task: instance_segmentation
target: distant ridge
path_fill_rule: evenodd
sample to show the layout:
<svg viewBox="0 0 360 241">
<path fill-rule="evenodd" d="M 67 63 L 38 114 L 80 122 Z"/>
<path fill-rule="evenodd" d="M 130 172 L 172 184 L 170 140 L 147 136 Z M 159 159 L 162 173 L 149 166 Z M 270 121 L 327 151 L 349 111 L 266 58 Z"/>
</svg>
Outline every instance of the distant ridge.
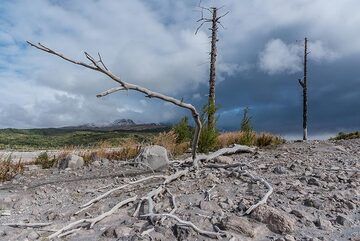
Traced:
<svg viewBox="0 0 360 241">
<path fill-rule="evenodd" d="M 77 130 L 92 130 L 105 131 L 126 130 L 139 131 L 146 130 L 165 129 L 169 127 L 170 126 L 165 124 L 147 123 L 138 124 L 133 121 L 134 120 L 128 119 L 118 119 L 114 121 L 106 123 L 88 123 L 76 126 L 69 126 L 61 127 L 58 129 Z"/>
</svg>

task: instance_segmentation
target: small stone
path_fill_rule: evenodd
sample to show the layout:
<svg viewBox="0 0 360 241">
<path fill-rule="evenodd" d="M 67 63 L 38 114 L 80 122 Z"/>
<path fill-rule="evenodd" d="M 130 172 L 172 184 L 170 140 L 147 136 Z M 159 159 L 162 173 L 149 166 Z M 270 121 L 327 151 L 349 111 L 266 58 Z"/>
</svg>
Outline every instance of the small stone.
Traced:
<svg viewBox="0 0 360 241">
<path fill-rule="evenodd" d="M 350 223 L 348 219 L 345 217 L 341 215 L 339 215 L 336 217 L 336 221 L 335 219 L 336 223 L 337 223 L 343 226 L 344 226 Z"/>
<path fill-rule="evenodd" d="M 96 160 L 97 161 L 93 161 L 92 164 L 92 165 L 96 167 L 100 167 L 101 165 L 100 161 Z"/>
<path fill-rule="evenodd" d="M 38 233 L 34 231 L 31 231 L 27 236 L 28 239 L 31 240 L 35 240 L 39 238 L 40 237 Z"/>
<path fill-rule="evenodd" d="M 218 163 L 227 164 L 231 164 L 233 163 L 233 159 L 231 157 L 225 156 L 219 156 L 215 158 L 214 161 Z"/>
<path fill-rule="evenodd" d="M 279 165 L 277 166 L 273 169 L 273 171 L 274 173 L 279 174 L 286 174 L 287 170 L 285 167 Z"/>
<path fill-rule="evenodd" d="M 314 179 L 313 177 L 309 179 L 307 183 L 308 183 L 308 185 L 320 186 L 320 185 L 319 181 L 315 178 Z"/>
<path fill-rule="evenodd" d="M 293 236 L 289 235 L 285 235 L 284 238 L 285 241 L 295 241 L 295 238 Z"/>
<path fill-rule="evenodd" d="M 330 221 L 322 218 L 320 218 L 314 222 L 316 226 L 323 230 L 332 230 L 333 227 Z"/>
<path fill-rule="evenodd" d="M 129 236 L 132 230 L 131 228 L 125 226 L 121 226 L 116 228 L 115 227 L 115 232 L 116 238 L 124 237 Z"/>
<path fill-rule="evenodd" d="M 304 217 L 303 213 L 301 211 L 295 210 L 293 210 L 289 213 L 292 214 L 301 219 Z"/>
<path fill-rule="evenodd" d="M 305 206 L 312 207 L 317 208 L 315 209 L 320 209 L 321 207 L 321 205 L 319 201 L 312 199 L 309 198 L 305 199 L 303 203 Z"/>
</svg>

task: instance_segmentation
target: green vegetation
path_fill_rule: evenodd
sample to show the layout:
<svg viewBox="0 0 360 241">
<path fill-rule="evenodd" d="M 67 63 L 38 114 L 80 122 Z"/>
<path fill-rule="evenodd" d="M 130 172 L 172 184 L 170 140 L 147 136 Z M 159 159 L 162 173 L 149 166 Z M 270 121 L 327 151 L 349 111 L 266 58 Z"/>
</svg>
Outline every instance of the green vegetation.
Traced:
<svg viewBox="0 0 360 241">
<path fill-rule="evenodd" d="M 207 105 L 203 108 L 203 112 L 201 116 L 202 125 L 203 127 L 201 131 L 199 139 L 198 148 L 199 152 L 206 153 L 215 149 L 217 145 L 217 138 L 219 133 L 218 132 L 216 128 L 216 124 L 217 120 L 215 119 L 213 124 L 215 125 L 210 127 L 208 122 L 207 124 L 207 119 L 208 113 L 214 114 L 216 113 L 218 108 L 213 105 Z"/>
<path fill-rule="evenodd" d="M 252 146 L 255 144 L 256 140 L 256 135 L 251 125 L 251 118 L 252 118 L 249 114 L 249 109 L 247 106 L 243 111 L 243 117 L 241 121 L 240 130 L 242 133 L 241 137 L 239 138 L 239 142 L 238 144 L 250 146 Z"/>
<path fill-rule="evenodd" d="M 188 122 L 188 118 L 186 116 L 182 118 L 178 124 L 174 125 L 172 129 L 177 136 L 177 143 L 188 142 L 186 141 L 191 141 L 193 133 L 193 131 L 191 127 Z"/>
<path fill-rule="evenodd" d="M 0 130 L 0 149 L 10 149 L 14 150 L 21 149 L 25 150 L 28 149 L 56 149 L 70 146 L 83 147 L 91 147 L 95 146 L 99 143 L 106 141 L 112 146 L 119 146 L 125 138 L 130 138 L 140 142 L 147 141 L 160 130 L 134 131 L 95 131 L 89 130 L 85 131 L 49 128 L 50 129 L 4 129 Z"/>
<path fill-rule="evenodd" d="M 47 152 L 42 152 L 35 160 L 35 164 L 37 165 L 41 165 L 43 169 L 46 169 L 51 168 L 55 165 L 56 161 L 57 161 L 55 157 L 49 158 Z"/>
<path fill-rule="evenodd" d="M 360 138 L 360 131 L 356 131 L 356 132 L 347 133 L 343 133 L 343 132 L 338 133 L 336 137 L 330 138 L 330 140 L 344 140 L 353 139 Z"/>
</svg>

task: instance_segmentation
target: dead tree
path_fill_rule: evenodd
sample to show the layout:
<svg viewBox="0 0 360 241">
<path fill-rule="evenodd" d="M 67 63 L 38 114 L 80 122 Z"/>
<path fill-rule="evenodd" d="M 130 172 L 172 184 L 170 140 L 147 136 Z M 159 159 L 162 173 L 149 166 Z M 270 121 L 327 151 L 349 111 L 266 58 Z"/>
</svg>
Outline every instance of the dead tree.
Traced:
<svg viewBox="0 0 360 241">
<path fill-rule="evenodd" d="M 190 104 L 166 95 L 155 92 L 143 87 L 129 83 L 125 82 L 119 77 L 115 75 L 107 68 L 102 59 L 100 54 L 98 52 L 98 61 L 96 59 L 86 52 L 84 52 L 85 56 L 92 64 L 89 64 L 69 58 L 60 53 L 49 48 L 39 43 L 37 45 L 27 41 L 29 45 L 47 53 L 57 56 L 69 62 L 74 64 L 79 65 L 92 70 L 97 71 L 106 75 L 116 82 L 121 86 L 112 88 L 101 93 L 96 96 L 98 97 L 102 97 L 115 92 L 122 90 L 134 90 L 143 93 L 146 97 L 151 98 L 155 98 L 163 100 L 174 104 L 180 107 L 190 110 L 194 120 L 195 124 L 195 132 L 193 137 L 192 146 L 192 157 L 195 161 L 196 155 L 196 150 L 202 126 L 199 114 L 194 106 Z"/>
<path fill-rule="evenodd" d="M 209 86 L 208 107 L 207 111 L 208 117 L 207 124 L 209 129 L 215 129 L 215 92 L 216 72 L 216 68 L 217 48 L 216 44 L 218 40 L 217 35 L 218 28 L 218 24 L 222 26 L 219 20 L 230 12 L 228 12 L 218 17 L 218 12 L 219 8 L 215 7 L 208 8 L 198 5 L 201 10 L 201 18 L 197 22 L 201 23 L 196 30 L 195 34 L 199 33 L 198 32 L 205 23 L 211 23 L 211 39 L 210 62 L 210 67 Z M 204 10 L 210 12 L 212 18 L 204 18 Z"/>
<path fill-rule="evenodd" d="M 299 79 L 298 80 L 303 90 L 303 140 L 307 140 L 307 104 L 308 106 L 307 97 L 307 55 L 311 52 L 308 52 L 307 45 L 307 38 L 305 38 L 304 41 L 304 58 L 303 63 L 304 73 L 303 80 Z"/>
</svg>

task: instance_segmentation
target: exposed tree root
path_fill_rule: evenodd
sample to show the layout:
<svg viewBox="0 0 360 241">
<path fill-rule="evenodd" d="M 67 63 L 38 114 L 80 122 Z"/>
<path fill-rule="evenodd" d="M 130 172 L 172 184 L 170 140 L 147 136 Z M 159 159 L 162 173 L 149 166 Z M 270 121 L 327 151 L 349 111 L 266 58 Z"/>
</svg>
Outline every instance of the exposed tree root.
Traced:
<svg viewBox="0 0 360 241">
<path fill-rule="evenodd" d="M 81 219 L 71 223 L 49 236 L 48 239 L 52 239 L 59 236 L 61 234 L 69 231 L 78 226 L 79 224 L 86 223 L 90 224 L 90 228 L 91 228 L 98 222 L 107 217 L 111 215 L 120 208 L 125 205 L 131 202 L 133 202 L 137 199 L 137 195 L 133 197 L 129 198 L 120 202 L 111 209 L 108 211 L 96 217 L 87 219 Z"/>
<path fill-rule="evenodd" d="M 130 182 L 121 186 L 119 186 L 110 190 L 99 196 L 82 205 L 81 208 L 83 208 L 83 209 L 79 211 L 83 211 L 85 210 L 93 204 L 104 198 L 105 198 L 114 192 L 125 188 L 132 185 L 138 184 L 145 181 L 152 179 L 161 178 L 166 178 L 166 176 L 162 175 L 152 175 L 154 176 L 150 176 L 134 181 Z"/>
<path fill-rule="evenodd" d="M 229 155 L 239 153 L 251 153 L 255 152 L 256 148 L 240 145 L 235 144 L 233 147 L 223 148 L 216 151 L 207 155 L 198 155 L 193 161 L 193 165 L 197 168 L 198 168 L 201 161 L 208 161 L 213 159 L 219 156 L 224 155 Z"/>
<path fill-rule="evenodd" d="M 259 177 L 257 177 L 253 175 L 247 171 L 246 171 L 242 174 L 245 175 L 246 175 L 252 178 L 253 180 L 262 182 L 268 189 L 267 193 L 262 197 L 260 201 L 253 205 L 245 211 L 244 216 L 245 214 L 247 215 L 251 213 L 254 209 L 263 204 L 267 204 L 266 203 L 270 195 L 272 194 L 273 190 L 272 186 L 265 180 L 263 178 Z"/>
</svg>

